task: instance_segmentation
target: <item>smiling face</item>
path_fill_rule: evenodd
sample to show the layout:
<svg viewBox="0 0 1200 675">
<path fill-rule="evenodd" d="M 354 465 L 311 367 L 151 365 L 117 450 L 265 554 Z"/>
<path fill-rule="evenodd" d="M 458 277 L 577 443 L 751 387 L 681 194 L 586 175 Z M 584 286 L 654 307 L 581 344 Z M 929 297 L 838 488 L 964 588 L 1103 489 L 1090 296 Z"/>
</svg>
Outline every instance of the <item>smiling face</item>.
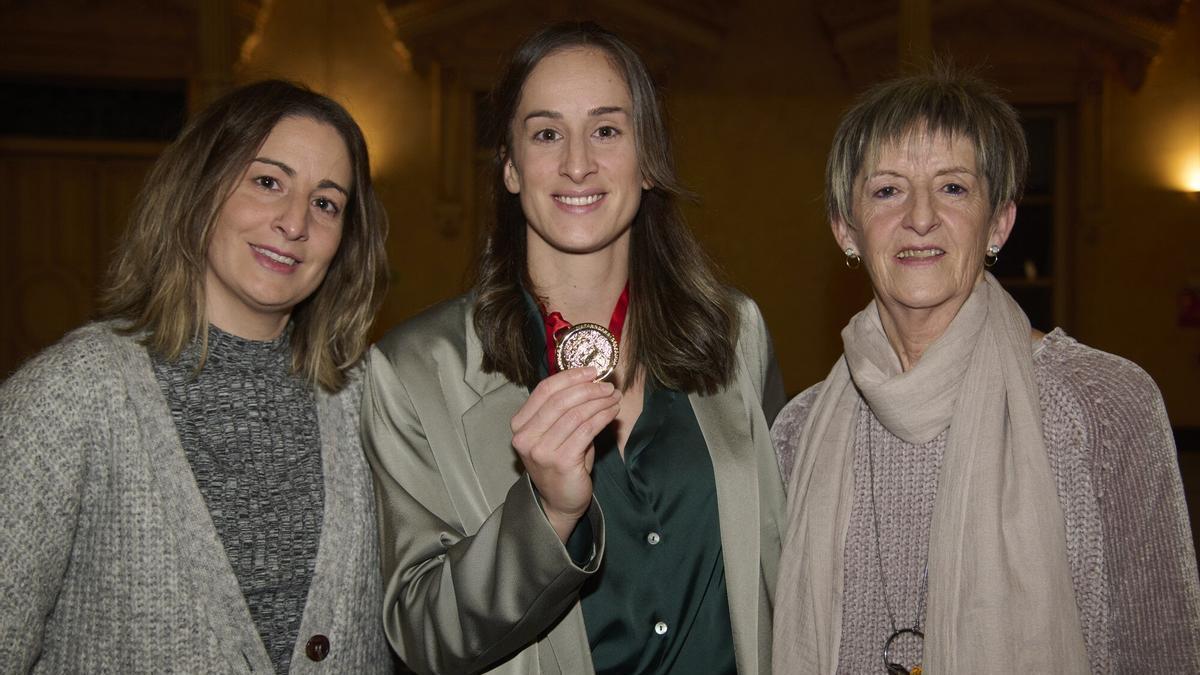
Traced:
<svg viewBox="0 0 1200 675">
<path fill-rule="evenodd" d="M 560 253 L 588 254 L 618 246 L 627 252 L 629 228 L 640 206 L 641 191 L 649 187 L 639 167 L 633 124 L 631 98 L 628 87 L 603 51 L 595 48 L 567 48 L 547 55 L 533 68 L 523 86 L 511 129 L 512 141 L 504 171 L 505 187 L 518 196 L 527 222 L 527 242 L 531 261 Z"/>
<path fill-rule="evenodd" d="M 306 117 L 285 117 L 277 123 L 232 189 L 215 222 L 208 247 L 205 286 L 207 320 L 223 330 L 249 339 L 270 339 L 282 331 L 294 307 L 318 289 L 339 246 L 352 175 L 350 159 L 343 139 L 332 126 Z"/>
<path fill-rule="evenodd" d="M 881 310 L 901 325 L 905 317 L 920 316 L 940 322 L 944 330 L 982 277 L 985 252 L 988 244 L 1003 245 L 1012 227 L 1016 207 L 1009 202 L 994 216 L 989 206 L 987 184 L 977 166 L 975 146 L 967 139 L 917 131 L 880 149 L 872 166 L 866 166 L 855 180 L 852 207 L 853 226 L 835 218 L 832 229 L 841 249 L 852 248 L 862 257 Z"/>
</svg>

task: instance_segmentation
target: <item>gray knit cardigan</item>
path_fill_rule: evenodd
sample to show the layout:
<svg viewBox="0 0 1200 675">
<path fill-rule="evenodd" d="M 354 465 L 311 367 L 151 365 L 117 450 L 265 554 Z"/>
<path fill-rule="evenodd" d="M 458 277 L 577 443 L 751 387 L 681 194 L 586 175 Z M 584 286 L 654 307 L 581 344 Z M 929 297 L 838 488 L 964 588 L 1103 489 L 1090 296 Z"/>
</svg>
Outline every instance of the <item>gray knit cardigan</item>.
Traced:
<svg viewBox="0 0 1200 675">
<path fill-rule="evenodd" d="M 92 324 L 75 331 L 18 370 L 0 389 L 0 669 L 4 672 L 70 673 L 273 673 L 273 669 L 182 448 L 146 350 L 133 339 L 116 334 L 108 324 Z M 382 603 L 375 515 L 370 475 L 360 447 L 358 425 L 361 382 L 356 376 L 340 394 L 316 396 L 324 470 L 325 507 L 316 566 L 292 660 L 291 673 L 382 673 L 393 669 L 378 610 Z M 308 657 L 306 647 L 315 635 L 328 639 L 328 655 L 319 662 Z"/>
<path fill-rule="evenodd" d="M 1162 398 L 1153 381 L 1141 368 L 1122 358 L 1089 348 L 1057 329 L 1043 338 L 1034 353 L 1034 372 L 1039 391 L 1043 436 L 1067 525 L 1067 545 L 1074 589 L 1092 673 L 1200 673 L 1200 583 L 1174 445 Z M 822 385 L 816 384 L 792 400 L 777 417 L 771 432 L 785 477 L 792 468 L 800 435 Z M 920 574 L 902 575 L 894 548 L 877 564 L 874 541 L 867 537 L 866 554 L 851 553 L 854 525 L 848 538 L 846 563 L 863 579 L 880 565 L 890 568 L 890 593 L 916 598 Z M 870 622 L 865 615 L 851 615 L 869 608 L 877 615 L 885 614 L 883 594 L 871 591 L 870 597 L 843 597 L 847 611 L 842 618 L 844 644 L 864 644 L 863 636 L 847 634 Z M 879 635 L 864 639 L 871 647 L 864 654 L 842 652 L 838 672 L 860 672 L 864 664 L 879 665 Z M 916 465 L 924 453 L 896 438 L 885 452 Z M 902 493 L 909 501 L 932 500 L 936 481 L 925 481 L 924 488 Z M 911 547 L 928 547 L 928 527 L 913 525 Z M 856 502 L 867 503 L 869 481 L 856 481 Z M 902 613 L 908 622 L 915 600 Z M 860 434 L 855 453 L 865 453 Z M 881 474 L 899 467 L 877 466 Z M 932 446 L 944 442 L 944 434 Z M 869 524 L 858 531 L 870 532 Z"/>
</svg>

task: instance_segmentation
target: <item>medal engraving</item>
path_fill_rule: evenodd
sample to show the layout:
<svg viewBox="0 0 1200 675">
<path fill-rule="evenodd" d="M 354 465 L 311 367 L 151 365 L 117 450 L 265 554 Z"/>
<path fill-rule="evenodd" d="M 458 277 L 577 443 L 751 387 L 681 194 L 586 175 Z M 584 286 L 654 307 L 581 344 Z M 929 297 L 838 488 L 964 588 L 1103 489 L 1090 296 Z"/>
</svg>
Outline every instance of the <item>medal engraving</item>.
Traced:
<svg viewBox="0 0 1200 675">
<path fill-rule="evenodd" d="M 618 361 L 619 355 L 619 347 L 616 339 L 609 330 L 599 325 L 590 323 L 582 323 L 571 327 L 555 338 L 557 342 L 556 355 L 557 366 L 560 371 L 575 368 L 590 366 L 595 367 L 598 373 L 596 381 L 602 380 L 612 373 Z"/>
</svg>

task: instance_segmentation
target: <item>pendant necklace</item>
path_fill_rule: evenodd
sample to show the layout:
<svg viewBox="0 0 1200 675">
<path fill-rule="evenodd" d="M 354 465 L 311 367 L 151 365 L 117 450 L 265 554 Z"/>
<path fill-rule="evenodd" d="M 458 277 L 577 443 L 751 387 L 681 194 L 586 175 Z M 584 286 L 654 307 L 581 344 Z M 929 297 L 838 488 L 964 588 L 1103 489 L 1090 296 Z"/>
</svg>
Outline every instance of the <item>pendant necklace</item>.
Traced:
<svg viewBox="0 0 1200 675">
<path fill-rule="evenodd" d="M 911 669 L 891 660 L 891 649 L 895 641 L 903 636 L 910 635 L 920 640 L 923 652 L 924 634 L 920 624 L 924 613 L 928 576 L 928 560 L 925 564 L 919 589 L 917 613 L 910 627 L 898 627 L 891 605 L 883 563 L 879 519 L 875 496 L 875 478 L 872 436 L 869 422 L 867 423 L 867 443 L 871 506 L 874 537 L 881 582 L 887 612 L 892 632 L 885 640 L 882 651 L 883 664 L 887 675 L 922 675 L 922 667 L 920 663 L 914 665 Z"/>
<path fill-rule="evenodd" d="M 550 374 L 568 369 L 591 366 L 598 372 L 595 381 L 599 382 L 609 376 L 615 369 L 620 355 L 619 342 L 626 316 L 629 299 L 629 290 L 627 282 L 613 311 L 608 328 L 592 323 L 569 324 L 559 312 L 548 313 L 542 308 L 543 319 L 546 327 L 547 363 Z"/>
</svg>

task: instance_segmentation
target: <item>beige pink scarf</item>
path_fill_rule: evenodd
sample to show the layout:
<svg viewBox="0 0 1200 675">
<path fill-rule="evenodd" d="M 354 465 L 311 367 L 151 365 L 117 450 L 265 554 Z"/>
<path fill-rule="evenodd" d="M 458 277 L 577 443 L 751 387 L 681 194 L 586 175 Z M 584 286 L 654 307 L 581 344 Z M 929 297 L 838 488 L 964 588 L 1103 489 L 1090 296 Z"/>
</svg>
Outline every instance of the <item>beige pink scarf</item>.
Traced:
<svg viewBox="0 0 1200 675">
<path fill-rule="evenodd" d="M 926 673 L 1087 673 L 1088 665 L 1067 558 L 1064 520 L 1042 436 L 1037 390 L 1033 374 L 1030 324 L 1020 308 L 991 275 L 986 273 L 948 328 L 909 372 L 903 372 L 882 328 L 875 302 L 856 315 L 842 332 L 845 351 L 828 376 L 803 429 L 789 485 L 789 527 L 785 538 L 775 608 L 774 673 L 835 673 L 841 634 L 845 544 L 854 495 L 852 471 L 858 406 L 863 401 L 892 434 L 914 445 L 928 442 L 949 428 L 931 524 L 928 558 L 928 598 L 923 665 Z"/>
</svg>

